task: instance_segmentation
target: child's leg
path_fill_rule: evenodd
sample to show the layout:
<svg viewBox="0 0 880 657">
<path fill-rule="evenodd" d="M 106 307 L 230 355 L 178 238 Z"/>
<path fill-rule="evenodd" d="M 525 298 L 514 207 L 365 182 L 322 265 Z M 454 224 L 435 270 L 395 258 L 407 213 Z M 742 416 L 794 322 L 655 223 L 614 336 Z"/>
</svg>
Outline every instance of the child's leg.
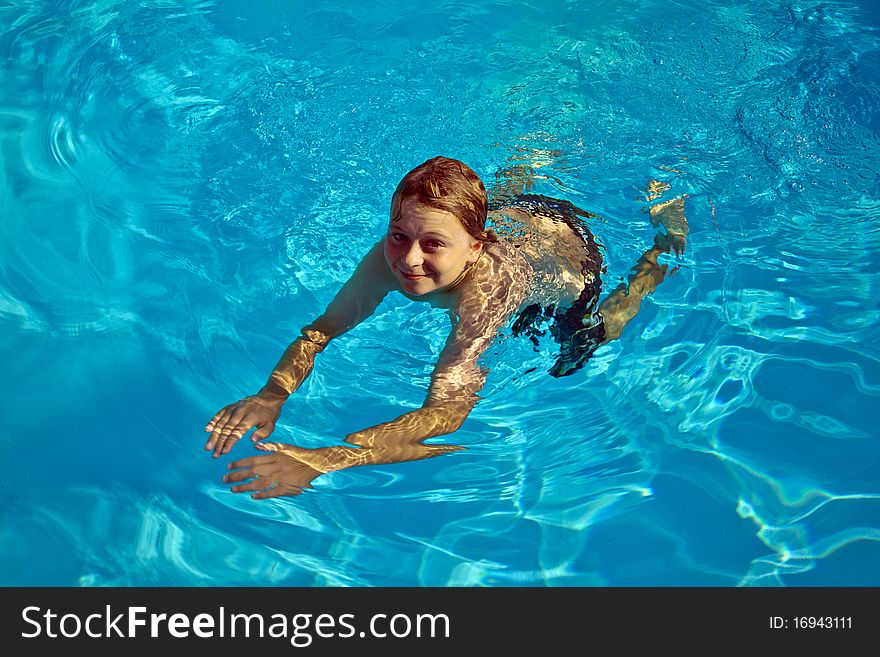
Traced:
<svg viewBox="0 0 880 657">
<path fill-rule="evenodd" d="M 668 265 L 658 265 L 657 259 L 660 253 L 668 253 L 670 249 L 666 235 L 658 234 L 655 238 L 655 244 L 643 254 L 631 272 L 626 283 L 622 283 L 601 303 L 598 310 L 604 319 L 605 329 L 605 338 L 603 343 L 619 338 L 624 328 L 639 311 L 642 299 L 653 291 L 666 275 Z"/>
<path fill-rule="evenodd" d="M 668 253 L 673 250 L 680 254 L 684 249 L 688 227 L 684 214 L 684 197 L 679 197 L 674 199 L 657 203 L 649 207 L 652 225 L 657 226 L 661 224 L 666 228 L 667 234 L 658 233 L 655 237 L 653 246 L 642 255 L 631 272 L 626 283 L 622 284 L 609 295 L 599 306 L 599 312 L 605 320 L 605 342 L 619 338 L 624 328 L 638 312 L 643 298 L 655 290 L 666 276 L 668 265 L 658 265 L 657 258 L 662 253 Z M 668 184 L 651 180 L 645 197 L 647 201 L 655 200 L 669 188 Z"/>
</svg>

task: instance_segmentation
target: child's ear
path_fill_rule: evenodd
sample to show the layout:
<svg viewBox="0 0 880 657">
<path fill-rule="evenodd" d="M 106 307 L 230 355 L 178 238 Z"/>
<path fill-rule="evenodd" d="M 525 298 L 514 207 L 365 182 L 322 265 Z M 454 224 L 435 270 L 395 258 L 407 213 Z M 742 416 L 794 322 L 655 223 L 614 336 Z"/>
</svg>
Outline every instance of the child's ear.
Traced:
<svg viewBox="0 0 880 657">
<path fill-rule="evenodd" d="M 471 251 L 468 257 L 468 262 L 473 263 L 479 258 L 483 249 L 483 241 L 475 240 L 471 247 Z"/>
</svg>

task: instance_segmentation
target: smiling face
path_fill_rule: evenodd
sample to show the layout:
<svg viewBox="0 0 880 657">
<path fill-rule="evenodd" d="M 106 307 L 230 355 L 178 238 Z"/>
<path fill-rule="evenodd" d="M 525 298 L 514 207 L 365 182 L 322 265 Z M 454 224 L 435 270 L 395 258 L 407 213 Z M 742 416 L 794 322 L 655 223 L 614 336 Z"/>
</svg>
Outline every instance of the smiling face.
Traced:
<svg viewBox="0 0 880 657">
<path fill-rule="evenodd" d="M 476 261 L 482 249 L 482 243 L 469 235 L 458 220 L 448 212 L 420 204 L 416 199 L 408 198 L 401 201 L 399 219 L 390 221 L 385 239 L 384 250 L 386 261 L 400 284 L 402 290 L 411 295 L 419 296 L 434 292 L 441 292 L 455 281 L 467 265 Z"/>
</svg>

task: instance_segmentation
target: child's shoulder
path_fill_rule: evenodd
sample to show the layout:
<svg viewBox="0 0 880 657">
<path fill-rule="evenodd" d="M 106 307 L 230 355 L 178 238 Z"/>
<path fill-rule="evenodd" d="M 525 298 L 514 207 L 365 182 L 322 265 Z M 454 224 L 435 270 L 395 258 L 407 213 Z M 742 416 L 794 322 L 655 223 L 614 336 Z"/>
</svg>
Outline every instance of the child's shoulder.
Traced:
<svg viewBox="0 0 880 657">
<path fill-rule="evenodd" d="M 519 305 L 528 295 L 533 272 L 529 263 L 520 253 L 516 245 L 502 239 L 498 242 L 485 244 L 483 254 L 477 262 L 465 285 L 461 287 L 461 305 L 474 308 L 493 307 L 502 311 Z"/>
<path fill-rule="evenodd" d="M 388 292 L 395 288 L 396 281 L 385 259 L 384 250 L 384 239 L 381 239 L 371 246 L 358 265 L 351 280 L 360 288 L 368 288 L 372 290 L 382 290 Z"/>
</svg>

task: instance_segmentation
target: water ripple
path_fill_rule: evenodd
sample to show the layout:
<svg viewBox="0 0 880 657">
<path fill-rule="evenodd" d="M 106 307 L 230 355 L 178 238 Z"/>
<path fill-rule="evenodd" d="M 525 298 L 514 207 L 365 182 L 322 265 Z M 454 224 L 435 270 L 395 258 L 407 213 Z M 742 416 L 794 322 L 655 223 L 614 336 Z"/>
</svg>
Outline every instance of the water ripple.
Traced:
<svg viewBox="0 0 880 657">
<path fill-rule="evenodd" d="M 12 436 L 39 434 L 38 445 L 57 446 L 56 418 L 63 418 L 83 454 L 107 467 L 87 483 L 50 458 L 52 490 L 41 492 L 4 472 L 7 499 L 30 510 L 3 518 L 35 541 L 36 551 L 69 555 L 39 572 L 13 540 L 4 540 L 8 582 L 98 585 L 241 584 L 332 585 L 542 585 L 859 583 L 844 563 L 852 553 L 876 561 L 877 489 L 874 409 L 880 390 L 876 256 L 880 243 L 880 141 L 877 31 L 859 7 L 813 1 L 729 6 L 725 3 L 547 5 L 448 3 L 430 10 L 380 3 L 332 8 L 295 3 L 73 2 L 0 5 L 0 325 L 11 373 L 4 384 L 7 464 L 22 455 Z M 203 422 L 222 405 L 256 390 L 284 348 L 323 308 L 385 226 L 390 195 L 405 169 L 439 152 L 463 158 L 489 181 L 507 160 L 534 167 L 539 193 L 564 196 L 601 216 L 593 225 L 607 252 L 606 289 L 621 283 L 653 238 L 643 191 L 651 178 L 669 183 L 667 198 L 683 195 L 692 233 L 684 258 L 663 257 L 670 273 L 619 340 L 600 348 L 582 373 L 559 380 L 545 376 L 558 348 L 549 338 L 536 346 L 506 334 L 485 359 L 492 369 L 480 402 L 461 431 L 444 439 L 468 449 L 442 459 L 333 473 L 296 499 L 257 504 L 218 485 L 216 463 L 197 454 Z M 274 437 L 310 447 L 339 443 L 349 433 L 419 406 L 448 326 L 447 316 L 389 296 L 371 320 L 328 347 L 311 378 L 288 403 Z"/>
</svg>

